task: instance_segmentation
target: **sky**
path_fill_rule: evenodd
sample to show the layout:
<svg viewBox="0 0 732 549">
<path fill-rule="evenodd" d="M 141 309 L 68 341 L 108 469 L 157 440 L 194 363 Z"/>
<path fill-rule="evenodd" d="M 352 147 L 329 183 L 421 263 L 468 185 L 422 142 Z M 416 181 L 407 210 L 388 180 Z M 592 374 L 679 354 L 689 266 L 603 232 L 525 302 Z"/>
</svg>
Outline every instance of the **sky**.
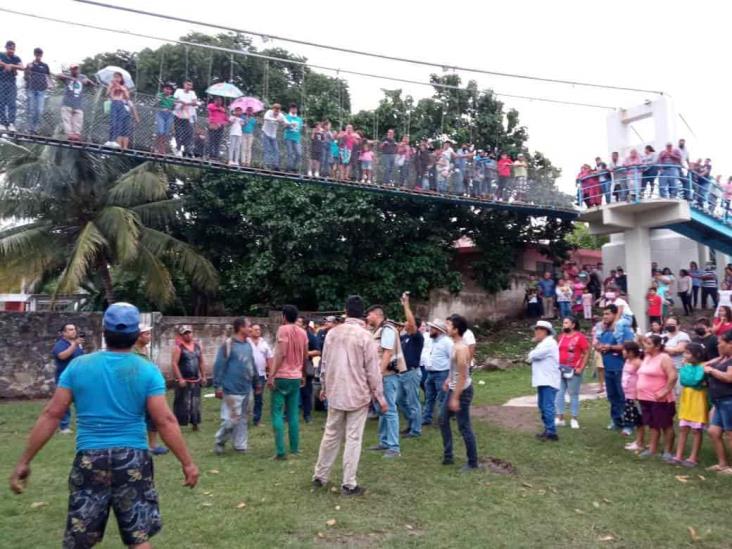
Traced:
<svg viewBox="0 0 732 549">
<path fill-rule="evenodd" d="M 177 1 L 107 0 L 120 5 L 308 41 L 428 61 L 447 66 L 458 65 L 494 71 L 663 91 L 678 111 L 676 137 L 685 137 L 692 157 L 712 158 L 714 175 L 732 176 L 732 159 L 726 148 L 732 119 L 731 80 L 727 57 L 730 50 L 727 28 L 732 9 L 726 2 L 700 0 L 691 5 L 673 0 L 564 1 L 526 0 L 522 4 L 466 1 L 455 5 L 425 0 L 420 3 L 373 0 L 363 8 L 345 10 L 342 2 L 279 0 L 275 3 L 210 0 L 206 4 Z M 608 157 L 607 110 L 504 98 L 505 106 L 519 110 L 521 123 L 528 127 L 529 149 L 544 152 L 563 172 L 559 187 L 570 193 L 574 188 L 574 178 L 583 162 L 593 163 L 595 156 Z M 4 35 L 0 40 L 14 39 L 21 59 L 30 61 L 33 47 L 41 46 L 53 71 L 97 52 L 160 46 L 158 42 L 0 13 Z M 193 30 L 215 33 L 213 29 L 111 10 L 66 0 L 37 0 L 28 4 L 0 0 L 0 7 L 153 35 L 162 38 L 177 38 Z M 495 92 L 589 103 L 627 109 L 658 97 L 650 93 L 623 92 L 459 72 L 464 82 L 473 78 L 481 88 L 492 88 Z M 306 56 L 311 63 L 428 82 L 431 71 L 441 74 L 442 70 L 308 47 L 275 40 L 267 43 Z M 431 95 L 430 87 L 348 76 L 354 111 L 376 107 L 383 89 L 400 89 L 417 99 Z M 652 124 L 638 123 L 636 129 L 644 141 L 654 140 Z M 200 12 L 190 8 L 205 6 Z"/>
</svg>

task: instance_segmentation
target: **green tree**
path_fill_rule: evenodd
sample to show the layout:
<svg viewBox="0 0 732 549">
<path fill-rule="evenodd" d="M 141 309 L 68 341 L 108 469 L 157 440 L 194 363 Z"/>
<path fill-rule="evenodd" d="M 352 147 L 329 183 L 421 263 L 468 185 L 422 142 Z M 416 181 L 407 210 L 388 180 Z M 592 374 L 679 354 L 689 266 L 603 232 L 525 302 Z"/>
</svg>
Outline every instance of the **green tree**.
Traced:
<svg viewBox="0 0 732 549">
<path fill-rule="evenodd" d="M 568 233 L 564 239 L 569 246 L 575 249 L 579 248 L 590 249 L 600 249 L 605 243 L 609 242 L 609 238 L 605 235 L 594 235 L 590 233 L 588 225 L 585 223 L 576 222 L 574 225 L 572 232 Z"/>
<path fill-rule="evenodd" d="M 165 229 L 181 212 L 182 200 L 171 195 L 168 177 L 161 167 L 147 163 L 133 163 L 125 159 L 50 147 L 35 146 L 28 148 L 4 143 L 0 148 L 0 220 L 15 219 L 17 224 L 0 232 L 0 278 L 17 283 L 22 279 L 40 284 L 55 279 L 56 292 L 76 292 L 82 285 L 101 286 L 106 303 L 116 301 L 113 273 L 124 273 L 137 279 L 137 286 L 144 288 L 146 298 L 156 305 L 165 305 L 174 300 L 175 292 L 171 272 L 184 273 L 200 292 L 214 292 L 217 286 L 217 274 L 210 262 L 189 245 L 167 234 Z"/>
</svg>

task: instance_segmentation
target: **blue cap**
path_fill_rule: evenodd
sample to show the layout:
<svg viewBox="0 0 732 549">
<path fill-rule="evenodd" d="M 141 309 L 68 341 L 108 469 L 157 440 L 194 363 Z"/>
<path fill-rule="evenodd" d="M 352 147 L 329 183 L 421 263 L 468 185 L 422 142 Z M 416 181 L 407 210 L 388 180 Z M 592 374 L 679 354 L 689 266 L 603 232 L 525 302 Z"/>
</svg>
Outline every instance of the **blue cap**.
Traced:
<svg viewBox="0 0 732 549">
<path fill-rule="evenodd" d="M 113 332 L 127 334 L 131 334 L 139 331 L 140 314 L 138 309 L 133 305 L 128 303 L 120 302 L 109 306 L 105 312 L 103 318 L 103 323 L 104 329 Z"/>
</svg>

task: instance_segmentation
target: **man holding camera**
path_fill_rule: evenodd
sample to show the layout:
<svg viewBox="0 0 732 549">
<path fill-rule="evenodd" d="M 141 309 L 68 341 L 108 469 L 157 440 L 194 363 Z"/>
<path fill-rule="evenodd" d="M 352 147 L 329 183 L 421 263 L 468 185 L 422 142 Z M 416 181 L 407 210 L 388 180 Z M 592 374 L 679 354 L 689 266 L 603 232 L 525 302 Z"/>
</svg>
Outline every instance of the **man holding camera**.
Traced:
<svg viewBox="0 0 732 549">
<path fill-rule="evenodd" d="M 400 338 L 396 327 L 386 320 L 384 309 L 382 305 L 373 305 L 367 311 L 366 322 L 373 332 L 373 338 L 378 347 L 380 369 L 383 377 L 384 397 L 388 406 L 387 412 L 380 412 L 378 429 L 379 437 L 379 443 L 369 449 L 384 452 L 383 458 L 395 458 L 400 456 L 399 420 L 397 408 L 397 399 L 399 391 L 399 375 L 407 370 L 401 350 Z"/>
<path fill-rule="evenodd" d="M 56 342 L 52 349 L 52 354 L 56 368 L 55 375 L 55 381 L 57 387 L 58 385 L 60 376 L 73 359 L 84 354 L 83 346 L 85 334 L 77 331 L 77 327 L 71 323 L 66 323 L 62 328 L 60 332 L 61 336 Z M 62 434 L 71 434 L 70 424 L 71 416 L 70 409 L 67 409 L 59 425 L 59 432 Z"/>
<path fill-rule="evenodd" d="M 398 406 L 408 421 L 408 425 L 400 434 L 408 438 L 420 437 L 422 428 L 422 411 L 419 399 L 419 394 L 421 379 L 420 361 L 424 345 L 424 336 L 418 329 L 420 322 L 415 317 L 410 307 L 409 292 L 405 292 L 402 296 L 401 301 L 404 310 L 405 320 L 400 340 L 406 367 L 406 371 L 398 375 L 399 381 Z"/>
</svg>

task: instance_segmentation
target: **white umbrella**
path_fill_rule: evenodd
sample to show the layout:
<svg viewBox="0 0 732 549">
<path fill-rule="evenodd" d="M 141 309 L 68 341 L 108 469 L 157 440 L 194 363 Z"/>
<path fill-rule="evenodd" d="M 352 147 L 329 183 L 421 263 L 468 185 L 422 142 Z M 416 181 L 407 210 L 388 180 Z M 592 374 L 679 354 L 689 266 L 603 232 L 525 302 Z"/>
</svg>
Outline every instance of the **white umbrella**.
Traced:
<svg viewBox="0 0 732 549">
<path fill-rule="evenodd" d="M 129 89 L 133 89 L 135 85 L 128 71 L 116 66 L 108 66 L 99 70 L 95 75 L 96 77 L 102 84 L 107 85 L 112 81 L 114 73 L 118 73 L 122 74 L 124 81 L 124 85 Z"/>
<path fill-rule="evenodd" d="M 212 85 L 207 88 L 206 92 L 208 95 L 219 96 L 224 98 L 228 98 L 235 99 L 243 96 L 243 92 L 234 85 L 230 83 L 226 82 L 221 82 Z"/>
</svg>

